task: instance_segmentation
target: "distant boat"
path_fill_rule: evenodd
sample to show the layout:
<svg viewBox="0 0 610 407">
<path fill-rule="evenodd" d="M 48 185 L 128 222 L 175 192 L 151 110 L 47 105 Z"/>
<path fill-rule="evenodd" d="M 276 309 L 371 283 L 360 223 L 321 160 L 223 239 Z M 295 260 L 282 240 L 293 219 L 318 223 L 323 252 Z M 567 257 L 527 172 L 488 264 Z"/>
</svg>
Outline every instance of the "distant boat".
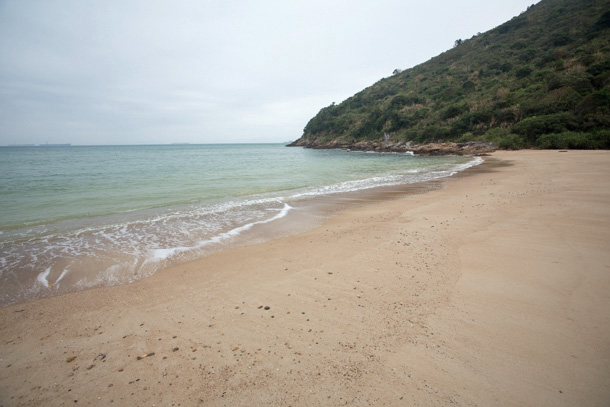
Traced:
<svg viewBox="0 0 610 407">
<path fill-rule="evenodd" d="M 39 144 L 40 147 L 64 147 L 71 146 L 71 144 L 70 143 L 62 144 L 54 144 L 46 143 L 44 144 Z"/>
</svg>

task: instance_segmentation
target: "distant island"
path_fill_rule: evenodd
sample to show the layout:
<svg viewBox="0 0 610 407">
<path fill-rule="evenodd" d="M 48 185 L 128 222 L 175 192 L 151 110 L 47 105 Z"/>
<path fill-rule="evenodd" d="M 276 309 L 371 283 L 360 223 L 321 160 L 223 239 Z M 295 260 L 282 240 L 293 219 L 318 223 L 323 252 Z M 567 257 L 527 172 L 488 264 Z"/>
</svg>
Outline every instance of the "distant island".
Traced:
<svg viewBox="0 0 610 407">
<path fill-rule="evenodd" d="M 71 146 L 71 144 L 69 143 L 58 144 L 54 143 L 45 143 L 43 144 L 37 144 L 39 145 L 33 144 L 9 144 L 8 147 L 58 147 L 64 147 Z"/>
<path fill-rule="evenodd" d="M 485 33 L 476 35 L 469 39 L 456 39 L 452 49 L 420 65 L 405 70 L 395 69 L 392 76 L 383 79 L 342 102 L 325 107 L 306 124 L 302 137 L 289 145 L 319 148 L 361 148 L 405 150 L 407 145 L 420 145 L 430 143 L 490 143 L 503 149 L 540 148 L 610 149 L 610 3 L 604 0 L 542 0 L 511 20 Z"/>
</svg>

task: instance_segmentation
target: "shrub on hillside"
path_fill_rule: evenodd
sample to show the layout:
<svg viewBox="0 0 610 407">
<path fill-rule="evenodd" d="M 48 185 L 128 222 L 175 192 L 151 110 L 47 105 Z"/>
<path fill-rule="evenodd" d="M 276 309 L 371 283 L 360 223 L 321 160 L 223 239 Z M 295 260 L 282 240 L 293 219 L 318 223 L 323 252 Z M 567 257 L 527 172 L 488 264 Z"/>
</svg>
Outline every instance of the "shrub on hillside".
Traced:
<svg viewBox="0 0 610 407">
<path fill-rule="evenodd" d="M 520 79 L 524 78 L 530 75 L 533 71 L 533 69 L 532 68 L 528 66 L 523 66 L 525 67 L 520 68 L 516 71 L 515 76 Z"/>
<path fill-rule="evenodd" d="M 518 134 L 533 144 L 540 136 L 545 134 L 560 133 L 573 129 L 574 125 L 574 116 L 568 113 L 558 113 L 539 116 L 533 116 L 526 118 L 512 126 L 512 132 Z"/>
<path fill-rule="evenodd" d="M 456 117 L 467 111 L 469 109 L 467 105 L 463 104 L 457 104 L 448 107 L 441 112 L 441 118 L 442 120 L 446 120 L 451 118 Z"/>
<path fill-rule="evenodd" d="M 596 140 L 595 136 L 589 133 L 575 132 L 561 132 L 563 133 L 546 134 L 541 136 L 537 141 L 537 147 L 543 149 L 594 149 L 599 148 L 600 142 L 602 140 Z"/>
<path fill-rule="evenodd" d="M 509 134 L 498 141 L 498 147 L 502 149 L 513 150 L 518 150 L 523 148 L 527 146 L 523 138 L 516 134 Z"/>
</svg>

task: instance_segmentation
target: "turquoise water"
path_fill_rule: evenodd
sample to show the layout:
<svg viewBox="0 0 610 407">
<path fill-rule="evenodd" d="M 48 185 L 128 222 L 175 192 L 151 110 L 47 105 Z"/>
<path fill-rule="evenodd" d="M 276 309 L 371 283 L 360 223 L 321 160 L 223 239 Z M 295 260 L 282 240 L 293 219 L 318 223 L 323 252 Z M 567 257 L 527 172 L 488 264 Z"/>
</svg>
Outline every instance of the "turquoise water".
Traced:
<svg viewBox="0 0 610 407">
<path fill-rule="evenodd" d="M 123 284 L 151 274 L 170 263 L 189 260 L 206 254 L 233 239 L 245 231 L 286 216 L 301 200 L 386 185 L 404 184 L 444 177 L 478 163 L 479 159 L 460 157 L 416 157 L 404 154 L 381 154 L 335 150 L 314 150 L 286 147 L 280 144 L 233 144 L 227 145 L 93 146 L 49 147 L 5 147 L 0 149 L 0 305 L 58 293 L 102 285 Z"/>
</svg>

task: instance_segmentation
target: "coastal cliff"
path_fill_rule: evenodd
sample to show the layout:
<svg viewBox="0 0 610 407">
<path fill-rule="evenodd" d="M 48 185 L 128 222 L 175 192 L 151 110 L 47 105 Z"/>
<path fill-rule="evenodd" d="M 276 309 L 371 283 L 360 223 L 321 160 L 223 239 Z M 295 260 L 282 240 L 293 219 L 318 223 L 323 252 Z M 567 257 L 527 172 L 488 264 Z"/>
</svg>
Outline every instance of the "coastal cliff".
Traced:
<svg viewBox="0 0 610 407">
<path fill-rule="evenodd" d="M 422 64 L 406 70 L 395 69 L 394 73 L 342 102 L 325 107 L 306 124 L 302 137 L 290 145 L 314 148 L 343 148 L 379 151 L 436 151 L 439 145 L 455 154 L 487 149 L 490 143 L 502 149 L 536 148 L 578 148 L 585 149 L 610 148 L 610 2 L 603 0 L 542 0 L 511 20 L 483 34 L 479 33 L 467 40 L 457 39 L 453 48 Z M 420 147 L 432 142 L 435 147 Z"/>
</svg>

